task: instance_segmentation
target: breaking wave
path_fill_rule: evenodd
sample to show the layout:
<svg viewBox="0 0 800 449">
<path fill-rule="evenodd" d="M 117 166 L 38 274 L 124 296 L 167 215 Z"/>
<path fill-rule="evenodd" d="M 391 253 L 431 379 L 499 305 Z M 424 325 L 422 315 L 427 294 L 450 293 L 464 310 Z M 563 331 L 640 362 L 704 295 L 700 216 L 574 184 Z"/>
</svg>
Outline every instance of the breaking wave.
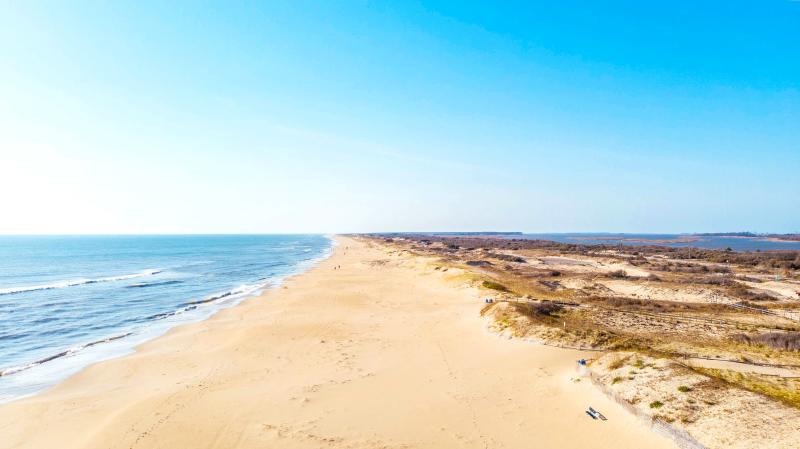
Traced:
<svg viewBox="0 0 800 449">
<path fill-rule="evenodd" d="M 2 377 L 17 373 L 54 360 L 63 357 L 74 354 L 82 350 L 96 345 L 121 339 L 132 334 L 131 332 L 94 341 L 67 349 L 27 364 L 0 369 L 0 377 Z"/>
<path fill-rule="evenodd" d="M 85 278 L 66 281 L 61 281 L 49 284 L 37 285 L 31 286 L 13 287 L 0 289 L 0 296 L 7 295 L 18 294 L 28 292 L 64 288 L 89 284 L 118 281 L 153 275 L 161 272 L 161 270 L 146 270 L 139 273 L 117 276 L 89 279 Z"/>
</svg>

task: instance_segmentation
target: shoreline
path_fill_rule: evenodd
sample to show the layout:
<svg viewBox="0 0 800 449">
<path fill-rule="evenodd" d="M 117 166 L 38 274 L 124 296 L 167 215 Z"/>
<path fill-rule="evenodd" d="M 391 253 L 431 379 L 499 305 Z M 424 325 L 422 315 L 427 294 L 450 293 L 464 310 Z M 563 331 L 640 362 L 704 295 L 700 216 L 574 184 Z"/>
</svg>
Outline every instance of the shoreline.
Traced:
<svg viewBox="0 0 800 449">
<path fill-rule="evenodd" d="M 332 255 L 335 248 L 336 242 L 332 235 L 327 234 L 322 237 L 328 240 L 328 244 L 316 256 L 297 262 L 289 272 L 259 279 L 252 284 L 233 287 L 225 291 L 207 294 L 203 299 L 187 302 L 171 312 L 163 313 L 166 320 L 159 321 L 154 320 L 138 328 L 120 328 L 117 333 L 86 342 L 79 343 L 22 365 L 6 367 L 0 371 L 0 380 L 13 383 L 8 389 L 17 388 L 23 391 L 13 396 L 0 396 L 0 405 L 10 403 L 42 394 L 92 365 L 134 354 L 140 346 L 162 337 L 176 327 L 202 322 L 211 318 L 221 311 L 237 306 L 244 301 L 262 296 L 265 291 L 280 288 L 287 279 L 304 273 Z M 158 273 L 162 270 L 145 270 L 149 272 Z M 191 316 L 185 317 L 184 312 L 190 312 Z"/>
<path fill-rule="evenodd" d="M 344 237 L 336 237 L 329 256 L 303 272 L 286 278 L 282 285 L 221 310 L 203 321 L 178 325 L 159 337 L 139 345 L 133 354 L 93 364 L 38 395 L 0 405 L 0 447 L 263 447 L 272 444 L 288 447 L 469 447 L 526 446 L 534 434 L 540 447 L 675 447 L 671 441 L 650 431 L 587 381 L 575 382 L 574 362 L 586 353 L 498 339 L 485 333 L 480 315 L 480 292 L 456 285 L 448 274 L 433 272 L 423 258 L 388 253 L 385 249 Z M 609 422 L 594 422 L 582 412 L 589 404 L 603 411 Z"/>
</svg>

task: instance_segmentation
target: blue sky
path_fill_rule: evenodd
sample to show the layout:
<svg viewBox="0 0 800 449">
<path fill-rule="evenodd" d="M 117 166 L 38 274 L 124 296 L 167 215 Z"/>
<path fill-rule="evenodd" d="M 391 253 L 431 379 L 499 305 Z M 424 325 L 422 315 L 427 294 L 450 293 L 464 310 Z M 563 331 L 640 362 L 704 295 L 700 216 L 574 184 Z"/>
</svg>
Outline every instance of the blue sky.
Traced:
<svg viewBox="0 0 800 449">
<path fill-rule="evenodd" d="M 358 232 L 362 231 L 475 230 L 658 232 L 731 231 L 800 232 L 800 2 L 503 2 L 323 2 L 256 3 L 104 2 L 6 2 L 0 9 L 0 233 Z"/>
</svg>

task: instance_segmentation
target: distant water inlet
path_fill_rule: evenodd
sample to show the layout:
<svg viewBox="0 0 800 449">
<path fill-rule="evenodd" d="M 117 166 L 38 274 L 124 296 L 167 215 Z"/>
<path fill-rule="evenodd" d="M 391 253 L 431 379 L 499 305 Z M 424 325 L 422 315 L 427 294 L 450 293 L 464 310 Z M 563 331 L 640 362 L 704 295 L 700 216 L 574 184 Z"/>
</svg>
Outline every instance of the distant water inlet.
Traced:
<svg viewBox="0 0 800 449">
<path fill-rule="evenodd" d="M 513 234 L 504 236 L 508 238 L 537 239 L 554 241 L 564 243 L 600 245 L 653 245 L 673 247 L 693 247 L 711 249 L 730 249 L 738 251 L 800 250 L 800 241 L 782 240 L 764 237 L 747 237 L 724 235 L 690 234 L 627 234 L 605 233 L 537 233 L 535 234 Z"/>
<path fill-rule="evenodd" d="M 135 345 L 162 334 L 175 325 L 207 318 L 216 311 L 281 282 L 286 277 L 303 270 L 330 253 L 331 239 L 320 235 L 249 236 L 0 236 L 0 403 L 38 392 L 91 363 L 130 352 Z"/>
</svg>

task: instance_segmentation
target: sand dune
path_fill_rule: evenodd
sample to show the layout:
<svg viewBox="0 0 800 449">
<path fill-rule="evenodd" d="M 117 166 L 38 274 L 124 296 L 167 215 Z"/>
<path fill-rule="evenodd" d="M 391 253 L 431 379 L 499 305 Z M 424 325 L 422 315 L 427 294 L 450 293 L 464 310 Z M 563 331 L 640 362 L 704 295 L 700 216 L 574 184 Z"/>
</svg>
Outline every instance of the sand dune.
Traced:
<svg viewBox="0 0 800 449">
<path fill-rule="evenodd" d="M 0 447 L 5 448 L 427 448 L 674 448 L 672 441 L 654 433 L 584 380 L 576 383 L 575 360 L 588 354 L 499 338 L 488 332 L 478 313 L 482 304 L 477 290 L 459 286 L 421 259 L 389 253 L 353 239 L 340 238 L 334 255 L 309 272 L 289 280 L 285 286 L 220 313 L 205 322 L 180 327 L 143 346 L 130 356 L 93 365 L 42 395 L 0 406 Z M 593 421 L 583 411 L 590 405 L 603 412 L 609 421 Z"/>
</svg>

